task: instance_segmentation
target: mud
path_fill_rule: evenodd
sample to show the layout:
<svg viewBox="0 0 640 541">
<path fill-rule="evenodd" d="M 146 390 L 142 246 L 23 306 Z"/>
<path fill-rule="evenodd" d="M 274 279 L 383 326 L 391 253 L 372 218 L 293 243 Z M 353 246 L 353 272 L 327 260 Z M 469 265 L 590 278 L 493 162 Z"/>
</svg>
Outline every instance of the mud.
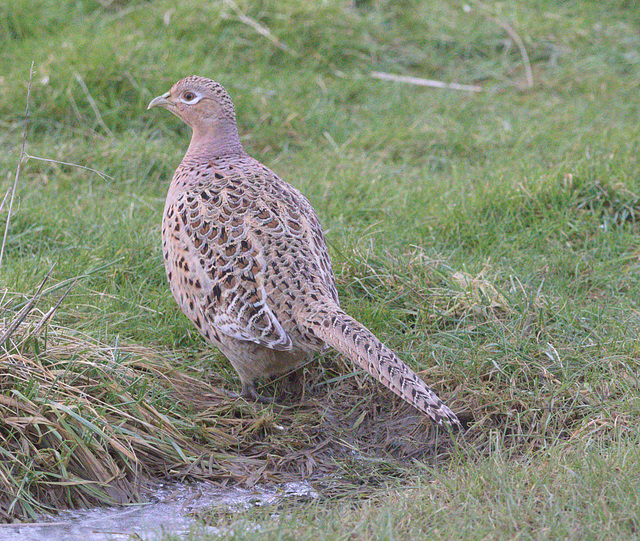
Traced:
<svg viewBox="0 0 640 541">
<path fill-rule="evenodd" d="M 313 499 L 319 495 L 308 483 L 288 483 L 272 487 L 256 486 L 251 489 L 237 488 L 220 488 L 209 483 L 190 484 L 159 486 L 150 496 L 149 503 L 124 507 L 108 507 L 62 512 L 55 517 L 45 518 L 41 522 L 18 525 L 0 525 L 0 541 L 123 541 L 135 536 L 146 541 L 161 540 L 164 534 L 184 535 L 190 531 L 220 533 L 219 528 L 204 525 L 197 517 L 201 513 L 215 507 L 221 507 L 232 512 L 240 512 L 252 506 L 275 504 L 288 497 Z"/>
</svg>

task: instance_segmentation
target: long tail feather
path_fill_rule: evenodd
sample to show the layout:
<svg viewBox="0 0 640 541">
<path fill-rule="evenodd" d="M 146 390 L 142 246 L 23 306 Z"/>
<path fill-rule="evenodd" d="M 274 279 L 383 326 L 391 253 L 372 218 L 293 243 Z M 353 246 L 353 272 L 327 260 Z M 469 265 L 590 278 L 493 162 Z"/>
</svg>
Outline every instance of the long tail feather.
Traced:
<svg viewBox="0 0 640 541">
<path fill-rule="evenodd" d="M 331 305 L 328 310 L 326 304 L 305 322 L 317 336 L 330 346 L 347 357 L 407 402 L 428 415 L 439 425 L 461 426 L 457 417 L 417 375 L 370 331 L 363 325 L 347 314 L 336 305 Z"/>
</svg>

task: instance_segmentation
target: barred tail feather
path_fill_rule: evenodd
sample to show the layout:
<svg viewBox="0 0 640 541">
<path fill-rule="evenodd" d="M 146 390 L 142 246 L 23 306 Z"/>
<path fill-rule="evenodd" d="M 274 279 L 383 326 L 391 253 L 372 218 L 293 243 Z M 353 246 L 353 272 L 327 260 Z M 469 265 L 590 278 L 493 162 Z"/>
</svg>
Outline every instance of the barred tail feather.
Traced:
<svg viewBox="0 0 640 541">
<path fill-rule="evenodd" d="M 325 305 L 305 322 L 317 336 L 330 346 L 347 357 L 404 400 L 429 416 L 439 425 L 448 425 L 459 427 L 460 423 L 457 417 L 417 375 L 370 331 L 366 327 L 334 305 L 329 308 Z"/>
</svg>

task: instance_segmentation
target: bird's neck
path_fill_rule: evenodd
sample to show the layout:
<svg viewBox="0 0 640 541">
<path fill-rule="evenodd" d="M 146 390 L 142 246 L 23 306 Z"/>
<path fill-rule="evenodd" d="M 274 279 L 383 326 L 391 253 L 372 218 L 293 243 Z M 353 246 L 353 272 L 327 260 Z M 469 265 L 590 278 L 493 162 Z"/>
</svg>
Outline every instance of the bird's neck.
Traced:
<svg viewBox="0 0 640 541">
<path fill-rule="evenodd" d="M 236 126 L 216 126 L 212 129 L 211 127 L 203 128 L 194 128 L 191 140 L 185 157 L 200 158 L 214 158 L 227 155 L 245 153 L 241 144 L 238 132 Z"/>
</svg>

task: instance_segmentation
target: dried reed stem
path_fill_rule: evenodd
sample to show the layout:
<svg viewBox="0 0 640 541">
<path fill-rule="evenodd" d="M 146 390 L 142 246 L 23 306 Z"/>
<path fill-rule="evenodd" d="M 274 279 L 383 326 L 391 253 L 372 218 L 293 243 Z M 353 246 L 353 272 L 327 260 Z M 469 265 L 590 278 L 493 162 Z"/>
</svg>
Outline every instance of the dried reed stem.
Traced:
<svg viewBox="0 0 640 541">
<path fill-rule="evenodd" d="M 513 27 L 504 21 L 491 16 L 488 18 L 504 29 L 514 42 L 515 42 L 519 49 L 522 57 L 525 70 L 525 74 L 527 82 L 527 88 L 532 88 L 534 83 L 531 65 L 526 49 L 522 40 Z"/>
<path fill-rule="evenodd" d="M 399 75 L 383 72 L 373 71 L 369 74 L 372 78 L 416 85 L 419 86 L 425 86 L 450 90 L 473 92 L 482 92 L 482 87 L 475 85 L 467 85 L 456 83 L 449 83 L 440 81 L 410 76 Z"/>
<path fill-rule="evenodd" d="M 232 9 L 242 23 L 254 29 L 259 34 L 267 39 L 275 46 L 281 50 L 295 57 L 301 56 L 300 55 L 278 39 L 268 28 L 247 15 L 244 11 L 243 12 L 233 0 L 224 0 L 224 3 Z"/>
<path fill-rule="evenodd" d="M 18 164 L 14 181 L 11 191 L 11 196 L 9 205 L 8 214 L 3 237 L 2 245 L 0 249 L 0 270 L 2 266 L 3 257 L 12 213 L 14 200 L 21 169 L 21 165 L 25 155 L 26 140 L 29 114 L 29 104 L 33 74 L 34 64 L 33 60 L 30 68 L 25 111 L 24 126 L 22 139 L 21 150 L 19 157 Z"/>
</svg>

